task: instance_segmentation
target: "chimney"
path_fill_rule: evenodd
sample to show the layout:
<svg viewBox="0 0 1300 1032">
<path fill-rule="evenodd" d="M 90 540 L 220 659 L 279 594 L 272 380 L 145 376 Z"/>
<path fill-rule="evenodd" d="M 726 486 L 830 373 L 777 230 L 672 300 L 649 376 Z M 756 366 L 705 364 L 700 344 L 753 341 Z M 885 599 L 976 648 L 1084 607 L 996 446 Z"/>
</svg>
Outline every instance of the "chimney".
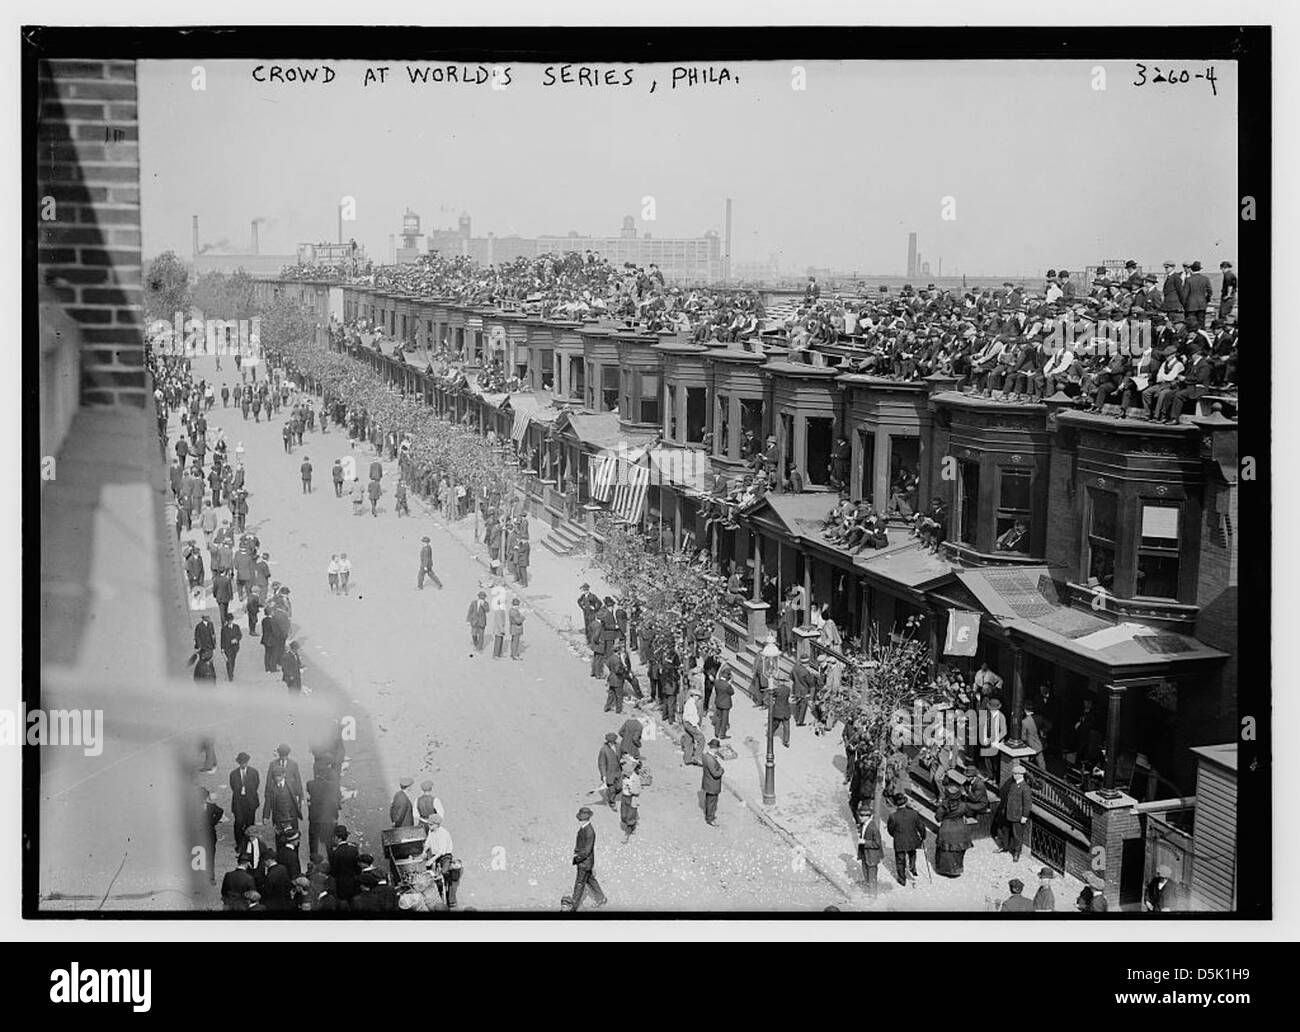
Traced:
<svg viewBox="0 0 1300 1032">
<path fill-rule="evenodd" d="M 915 277 L 917 273 L 919 257 L 917 249 L 917 233 L 911 232 L 908 239 L 907 276 L 910 279 Z"/>
<path fill-rule="evenodd" d="M 251 224 L 251 255 L 259 255 L 258 220 L 254 219 Z"/>
<path fill-rule="evenodd" d="M 192 216 L 193 257 L 199 257 L 199 224 L 198 215 Z"/>
</svg>

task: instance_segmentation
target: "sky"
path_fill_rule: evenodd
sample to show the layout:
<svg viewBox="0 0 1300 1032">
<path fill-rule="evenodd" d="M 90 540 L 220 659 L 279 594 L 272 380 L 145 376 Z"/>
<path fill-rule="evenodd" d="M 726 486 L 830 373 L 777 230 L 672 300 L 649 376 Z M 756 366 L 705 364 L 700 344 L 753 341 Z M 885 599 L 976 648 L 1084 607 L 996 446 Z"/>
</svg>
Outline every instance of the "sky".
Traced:
<svg viewBox="0 0 1300 1032">
<path fill-rule="evenodd" d="M 143 252 L 191 254 L 191 216 L 199 215 L 202 242 L 240 253 L 249 249 L 250 221 L 259 216 L 261 252 L 292 254 L 300 242 L 336 239 L 340 199 L 355 198 L 357 219 L 344 229 L 381 260 L 408 207 L 421 216 L 423 229 L 454 227 L 459 214 L 471 215 L 474 235 L 616 234 L 625 215 L 636 217 L 638 231 L 666 238 L 722 231 L 726 198 L 733 199 L 733 262 L 777 260 L 786 272 L 814 266 L 868 274 L 905 272 L 908 231 L 916 231 L 924 260 L 942 259 L 944 275 L 1023 275 L 1115 258 L 1157 267 L 1162 260 L 1236 261 L 1236 67 L 1216 62 L 1217 97 L 1204 79 L 1133 85 L 1141 73 L 1133 61 L 767 62 L 688 66 L 730 81 L 674 84 L 668 65 L 579 65 L 613 77 L 620 85 L 563 83 L 560 65 L 510 63 L 506 87 L 412 81 L 409 70 L 447 67 L 394 61 L 378 82 L 379 62 L 277 62 L 335 72 L 332 83 L 257 82 L 276 61 L 204 61 L 205 89 L 192 89 L 194 61 L 141 61 L 139 68 Z M 1182 62 L 1191 77 L 1206 70 L 1205 62 Z M 1105 90 L 1094 89 L 1097 67 L 1105 69 Z"/>
</svg>

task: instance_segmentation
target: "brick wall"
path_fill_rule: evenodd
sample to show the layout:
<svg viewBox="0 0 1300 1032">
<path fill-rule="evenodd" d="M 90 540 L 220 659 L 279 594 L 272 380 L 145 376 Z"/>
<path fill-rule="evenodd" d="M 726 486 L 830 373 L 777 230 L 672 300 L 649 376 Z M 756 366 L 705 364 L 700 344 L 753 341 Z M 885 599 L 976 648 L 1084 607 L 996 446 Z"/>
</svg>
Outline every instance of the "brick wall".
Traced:
<svg viewBox="0 0 1300 1032">
<path fill-rule="evenodd" d="M 39 247 L 37 257 L 40 282 L 77 325 L 80 337 L 81 404 L 144 406 L 146 391 L 143 333 L 138 131 L 136 71 L 134 61 L 54 60 L 41 62 L 39 74 L 40 120 L 38 130 Z"/>
</svg>

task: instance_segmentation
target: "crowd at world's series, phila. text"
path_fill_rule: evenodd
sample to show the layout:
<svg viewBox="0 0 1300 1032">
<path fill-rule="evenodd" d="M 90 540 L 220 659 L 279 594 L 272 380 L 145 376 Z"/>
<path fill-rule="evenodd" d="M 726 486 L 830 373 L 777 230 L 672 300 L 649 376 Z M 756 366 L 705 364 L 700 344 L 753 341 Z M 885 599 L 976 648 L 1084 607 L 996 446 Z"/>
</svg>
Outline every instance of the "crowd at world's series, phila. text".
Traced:
<svg viewBox="0 0 1300 1032">
<path fill-rule="evenodd" d="M 362 85 L 388 85 L 392 83 L 469 86 L 487 86 L 502 89 L 522 80 L 519 67 L 501 64 L 449 65 L 403 65 L 401 74 L 388 65 L 365 67 L 361 81 Z M 639 69 L 632 66 L 608 66 L 577 64 L 527 66 L 541 86 L 565 88 L 631 87 L 638 84 Z M 330 65 L 315 66 L 259 65 L 251 69 L 251 76 L 255 82 L 291 85 L 328 85 L 339 81 L 338 71 Z M 670 89 L 740 84 L 740 77 L 725 66 L 679 66 L 672 66 L 668 84 Z M 649 81 L 652 91 L 658 80 Z"/>
</svg>

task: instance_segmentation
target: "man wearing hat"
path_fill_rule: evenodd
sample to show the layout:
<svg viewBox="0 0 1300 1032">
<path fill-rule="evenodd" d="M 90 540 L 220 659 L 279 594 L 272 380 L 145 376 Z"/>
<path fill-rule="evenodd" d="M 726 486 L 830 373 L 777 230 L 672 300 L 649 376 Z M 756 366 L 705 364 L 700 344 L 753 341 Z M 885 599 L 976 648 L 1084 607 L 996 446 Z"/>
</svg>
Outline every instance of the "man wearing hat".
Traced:
<svg viewBox="0 0 1300 1032">
<path fill-rule="evenodd" d="M 300 647 L 298 641 L 294 640 L 289 642 L 289 646 L 280 659 L 280 665 L 282 672 L 282 678 L 290 693 L 302 693 L 302 675 L 303 665 L 300 654 Z"/>
<path fill-rule="evenodd" d="M 1163 265 L 1165 277 L 1162 287 L 1163 302 L 1162 307 L 1163 312 L 1172 320 L 1182 319 L 1185 309 L 1185 295 L 1182 274 L 1177 271 L 1174 261 L 1165 261 Z"/>
<path fill-rule="evenodd" d="M 1172 879 L 1172 870 L 1166 863 L 1156 867 L 1155 877 L 1146 885 L 1144 900 L 1144 909 L 1151 912 L 1171 912 L 1177 909 L 1178 886 Z"/>
<path fill-rule="evenodd" d="M 339 813 L 341 799 L 339 783 L 332 769 L 328 768 L 307 782 L 309 837 L 309 858 L 313 861 L 321 860 L 332 843 L 334 829 Z"/>
<path fill-rule="evenodd" d="M 707 825 L 718 827 L 716 816 L 718 800 L 725 771 L 717 756 L 717 752 L 720 748 L 720 741 L 715 738 L 710 740 L 707 747 L 703 752 L 701 763 L 703 769 L 702 774 L 701 789 L 704 795 L 704 817 Z"/>
<path fill-rule="evenodd" d="M 581 593 L 577 600 L 582 616 L 582 622 L 584 634 L 588 633 L 589 625 L 600 607 L 600 599 L 590 588 L 590 584 L 585 583 L 581 584 Z"/>
<path fill-rule="evenodd" d="M 867 890 L 872 899 L 876 899 L 878 892 L 878 865 L 883 859 L 883 849 L 879 826 L 871 801 L 863 801 L 859 807 L 858 816 L 860 825 L 857 852 L 862 869 Z"/>
<path fill-rule="evenodd" d="M 328 860 L 331 873 L 335 881 L 337 894 L 340 901 L 346 905 L 357 893 L 357 882 L 361 869 L 358 847 L 349 842 L 349 829 L 340 823 L 334 830 L 334 845 L 330 851 Z"/>
<path fill-rule="evenodd" d="M 1033 911 L 1038 912 L 1053 912 L 1055 908 L 1055 898 L 1051 886 L 1051 882 L 1055 877 L 1055 873 L 1050 867 L 1044 866 L 1039 873 L 1040 885 L 1032 901 Z"/>
<path fill-rule="evenodd" d="M 434 786 L 432 780 L 426 780 L 421 783 L 421 794 L 416 801 L 416 815 L 421 822 L 427 825 L 427 819 L 435 813 L 441 817 L 445 818 L 445 812 L 440 799 L 433 794 Z"/>
<path fill-rule="evenodd" d="M 686 736 L 683 741 L 683 764 L 688 765 L 700 765 L 705 742 L 700 726 L 701 719 L 700 702 L 702 695 L 702 687 L 692 686 L 689 690 L 683 706 L 681 721 Z"/>
<path fill-rule="evenodd" d="M 1023 896 L 1024 883 L 1019 879 L 1015 877 L 1009 881 L 1010 896 L 1002 902 L 999 909 L 1004 912 L 1033 912 L 1034 904 Z"/>
<path fill-rule="evenodd" d="M 714 729 L 719 739 L 724 740 L 729 739 L 729 724 L 734 692 L 733 671 L 729 665 L 720 670 L 714 684 Z"/>
<path fill-rule="evenodd" d="M 1032 813 L 1033 799 L 1033 789 L 1025 782 L 1026 768 L 1017 762 L 1012 768 L 1012 780 L 1002 787 L 1002 815 L 1005 821 L 1006 837 L 1006 845 L 1003 851 L 1011 852 L 1013 862 L 1019 862 L 1024 845 Z"/>
<path fill-rule="evenodd" d="M 276 861 L 284 866 L 291 882 L 301 876 L 301 863 L 298 852 L 300 841 L 300 834 L 297 830 L 293 830 L 277 837 Z"/>
<path fill-rule="evenodd" d="M 257 771 L 249 766 L 250 756 L 245 750 L 237 754 L 237 767 L 231 771 L 228 780 L 231 793 L 231 808 L 234 825 L 233 832 L 237 856 L 242 853 L 247 839 L 247 828 L 256 823 L 259 802 L 258 793 L 260 785 L 260 777 Z"/>
<path fill-rule="evenodd" d="M 1200 261 L 1192 261 L 1191 266 L 1191 273 L 1184 282 L 1183 287 L 1186 317 L 1198 328 L 1205 325 L 1206 313 L 1212 299 L 1212 284 L 1208 277 L 1201 271 L 1202 267 Z"/>
<path fill-rule="evenodd" d="M 893 803 L 896 808 L 888 819 L 886 827 L 893 841 L 897 879 L 900 885 L 907 885 L 910 872 L 911 884 L 915 887 L 917 876 L 916 851 L 924 848 L 926 829 L 918 813 L 911 808 L 908 796 L 900 792 L 894 796 Z"/>
<path fill-rule="evenodd" d="M 615 801 L 621 790 L 621 768 L 618 745 L 618 735 L 614 732 L 607 732 L 603 743 L 598 754 L 598 771 L 605 788 L 605 802 L 611 810 L 615 809 Z"/>
<path fill-rule="evenodd" d="M 420 565 L 417 580 L 417 589 L 422 590 L 425 577 L 429 577 L 440 590 L 443 586 L 433 568 L 433 561 L 431 544 L 428 536 L 421 537 L 422 545 L 420 551 Z"/>
<path fill-rule="evenodd" d="M 1221 284 L 1221 298 L 1218 310 L 1218 315 L 1221 320 L 1226 320 L 1234 309 L 1238 288 L 1238 278 L 1230 262 L 1225 261 L 1220 263 L 1222 277 Z"/>
<path fill-rule="evenodd" d="M 484 641 L 489 609 L 486 592 L 480 590 L 468 609 L 467 621 L 470 626 L 472 645 L 476 652 L 481 652 L 484 647 Z"/>
<path fill-rule="evenodd" d="M 431 869 L 435 867 L 442 876 L 447 909 L 454 909 L 456 905 L 456 896 L 460 874 L 460 868 L 454 864 L 453 842 L 449 832 L 443 825 L 443 818 L 441 814 L 434 812 L 427 819 L 428 834 L 425 841 L 424 856 L 429 861 Z"/>
<path fill-rule="evenodd" d="M 1076 899 L 1076 909 L 1085 913 L 1103 913 L 1108 912 L 1109 906 L 1104 894 L 1105 886 L 1105 881 L 1094 872 L 1090 871 L 1084 875 L 1085 886 Z"/>
<path fill-rule="evenodd" d="M 586 891 L 589 887 L 595 897 L 597 907 L 605 906 L 608 900 L 594 874 L 596 833 L 590 822 L 592 817 L 592 810 L 585 806 L 576 811 L 576 819 L 579 824 L 575 842 L 573 863 L 576 868 L 574 888 L 572 894 L 572 909 L 576 912 L 580 907 Z"/>
<path fill-rule="evenodd" d="M 274 784 L 277 775 L 283 775 L 291 792 L 300 801 L 304 790 L 297 762 L 290 757 L 291 749 L 287 743 L 282 743 L 277 746 L 276 757 L 269 765 L 266 777 L 268 786 Z M 263 814 L 264 821 L 269 818 L 269 808 Z"/>
<path fill-rule="evenodd" d="M 390 818 L 391 826 L 395 828 L 410 827 L 414 825 L 414 807 L 409 794 L 409 788 L 415 783 L 412 776 L 401 776 L 399 783 L 399 789 L 395 794 L 390 805 Z"/>
</svg>

